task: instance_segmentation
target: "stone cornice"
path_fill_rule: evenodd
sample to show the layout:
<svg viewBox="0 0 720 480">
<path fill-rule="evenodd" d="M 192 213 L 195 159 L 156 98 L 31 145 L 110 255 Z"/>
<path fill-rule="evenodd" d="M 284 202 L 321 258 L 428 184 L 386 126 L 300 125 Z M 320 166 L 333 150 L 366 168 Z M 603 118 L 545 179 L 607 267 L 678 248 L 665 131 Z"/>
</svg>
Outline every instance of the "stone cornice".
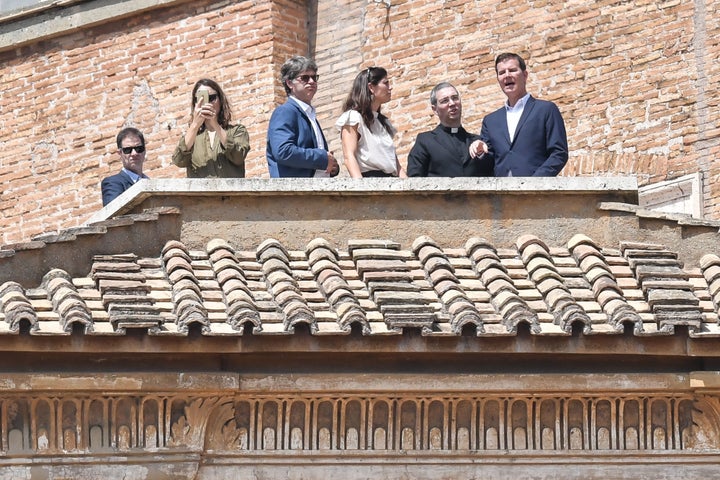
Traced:
<svg viewBox="0 0 720 480">
<path fill-rule="evenodd" d="M 50 2 L 43 2 L 39 5 L 23 9 L 4 16 L 0 16 L 0 52 L 56 37 L 83 28 L 93 27 L 105 23 L 125 18 L 158 8 L 188 1 L 186 0 L 57 0 Z"/>
</svg>

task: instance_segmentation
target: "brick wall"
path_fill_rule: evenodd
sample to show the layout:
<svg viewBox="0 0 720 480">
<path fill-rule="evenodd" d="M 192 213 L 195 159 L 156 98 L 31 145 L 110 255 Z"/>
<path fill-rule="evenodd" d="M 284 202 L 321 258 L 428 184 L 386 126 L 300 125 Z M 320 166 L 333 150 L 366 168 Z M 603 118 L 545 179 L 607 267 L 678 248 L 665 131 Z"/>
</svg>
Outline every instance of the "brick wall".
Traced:
<svg viewBox="0 0 720 480">
<path fill-rule="evenodd" d="M 171 164 L 171 154 L 189 119 L 190 87 L 204 75 L 220 81 L 233 104 L 234 118 L 249 128 L 252 149 L 247 162 L 247 176 L 268 176 L 264 157 L 266 125 L 273 107 L 286 98 L 277 80 L 281 63 L 292 53 L 311 54 L 318 60 L 322 84 L 314 102 L 332 149 L 340 155 L 339 138 L 333 124 L 358 69 L 375 64 L 390 70 L 394 100 L 383 108 L 399 131 L 396 143 L 402 164 L 417 134 L 436 125 L 427 101 L 430 88 L 443 79 L 455 83 L 463 98 L 466 127 L 478 131 L 483 117 L 505 101 L 495 81 L 493 59 L 501 51 L 517 51 L 527 58 L 530 75 L 527 88 L 537 97 L 558 102 L 568 128 L 571 157 L 563 175 L 638 175 L 642 184 L 702 171 L 706 190 L 705 215 L 720 219 L 720 142 L 718 77 L 720 73 L 720 16 L 709 2 L 649 1 L 549 2 L 493 1 L 391 0 L 392 7 L 365 0 L 303 2 L 291 0 L 229 2 L 204 0 L 163 8 L 0 53 L 0 244 L 21 241 L 41 233 L 80 224 L 100 207 L 99 181 L 120 169 L 113 138 L 119 129 L 132 124 L 145 132 L 148 145 L 147 173 L 153 177 L 184 177 L 184 171 Z"/>
</svg>

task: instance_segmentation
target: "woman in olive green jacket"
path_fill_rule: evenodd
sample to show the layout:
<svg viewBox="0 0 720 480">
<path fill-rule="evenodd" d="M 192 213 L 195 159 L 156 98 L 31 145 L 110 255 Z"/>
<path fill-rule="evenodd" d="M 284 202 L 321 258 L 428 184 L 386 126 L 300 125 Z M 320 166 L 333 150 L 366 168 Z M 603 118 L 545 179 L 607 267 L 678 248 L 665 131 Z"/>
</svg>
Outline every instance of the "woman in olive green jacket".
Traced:
<svg viewBox="0 0 720 480">
<path fill-rule="evenodd" d="M 219 84 L 210 79 L 201 79 L 194 85 L 191 98 L 191 119 L 188 130 L 180 140 L 171 159 L 175 165 L 187 168 L 187 178 L 205 178 L 209 177 L 232 178 L 241 178 L 245 176 L 244 162 L 250 147 L 249 136 L 245 127 L 240 124 L 232 125 L 230 105 Z"/>
</svg>

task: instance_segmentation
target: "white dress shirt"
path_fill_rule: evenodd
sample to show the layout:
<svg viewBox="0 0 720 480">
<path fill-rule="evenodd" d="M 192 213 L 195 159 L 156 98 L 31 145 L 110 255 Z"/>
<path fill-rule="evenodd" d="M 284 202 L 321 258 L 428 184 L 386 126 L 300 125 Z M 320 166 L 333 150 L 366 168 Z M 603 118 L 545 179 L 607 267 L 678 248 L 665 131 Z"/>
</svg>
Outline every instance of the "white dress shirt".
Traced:
<svg viewBox="0 0 720 480">
<path fill-rule="evenodd" d="M 316 140 L 318 148 L 324 149 L 324 142 L 319 125 L 317 121 L 316 112 L 315 108 L 291 95 L 290 98 L 296 102 L 307 116 L 310 121 Z M 326 170 L 316 170 L 314 176 L 315 177 L 330 177 Z"/>
<path fill-rule="evenodd" d="M 506 100 L 505 107 L 506 111 L 509 136 L 511 142 L 513 141 L 516 132 L 517 126 L 524 110 L 526 103 L 530 96 L 530 94 L 528 93 L 520 99 L 512 108 Z"/>
</svg>

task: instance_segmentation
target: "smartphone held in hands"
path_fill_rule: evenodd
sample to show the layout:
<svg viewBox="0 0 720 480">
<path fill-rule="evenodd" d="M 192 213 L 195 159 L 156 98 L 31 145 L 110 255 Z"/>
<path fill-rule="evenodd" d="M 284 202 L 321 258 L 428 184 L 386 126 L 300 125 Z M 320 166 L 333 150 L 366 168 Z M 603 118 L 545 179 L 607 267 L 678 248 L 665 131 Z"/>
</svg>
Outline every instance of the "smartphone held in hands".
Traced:
<svg viewBox="0 0 720 480">
<path fill-rule="evenodd" d="M 209 103 L 209 95 L 208 91 L 203 89 L 204 90 L 198 90 L 196 93 L 196 104 L 203 105 Z"/>
</svg>

